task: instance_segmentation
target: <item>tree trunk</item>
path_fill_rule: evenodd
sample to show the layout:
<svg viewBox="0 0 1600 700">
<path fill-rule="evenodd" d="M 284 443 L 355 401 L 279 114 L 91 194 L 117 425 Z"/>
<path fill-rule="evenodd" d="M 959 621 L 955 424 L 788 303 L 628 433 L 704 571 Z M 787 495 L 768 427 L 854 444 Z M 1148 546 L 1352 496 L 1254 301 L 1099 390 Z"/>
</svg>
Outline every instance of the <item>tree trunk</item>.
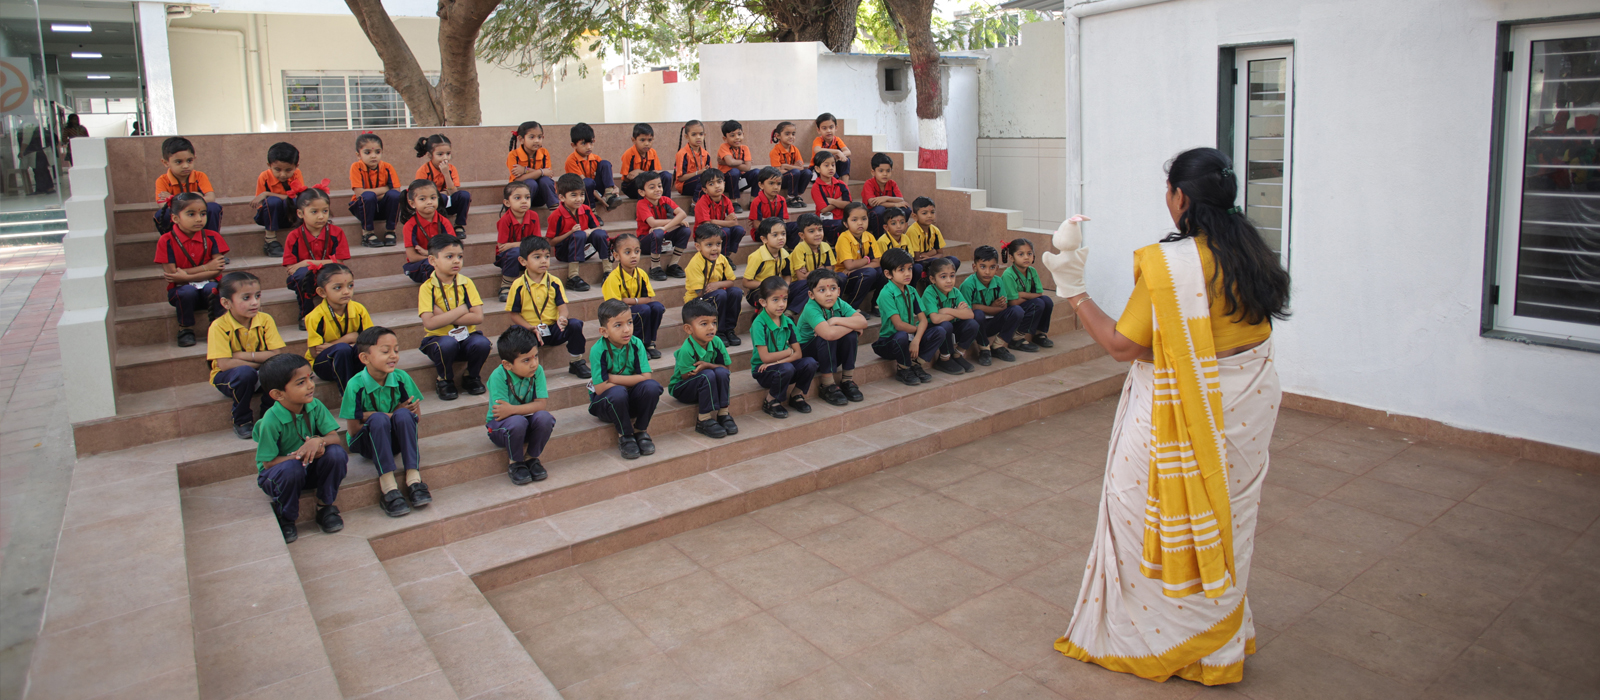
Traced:
<svg viewBox="0 0 1600 700">
<path fill-rule="evenodd" d="M 948 146 L 943 111 L 940 56 L 931 32 L 931 14 L 934 6 L 932 0 L 885 0 L 887 8 L 899 21 L 904 31 L 911 58 L 917 101 L 917 115 L 919 119 L 919 144 L 918 165 L 925 168 L 943 169 L 948 167 Z"/>
<path fill-rule="evenodd" d="M 811 0 L 769 0 L 759 6 L 751 5 L 753 9 L 766 16 L 778 27 L 773 38 L 782 42 L 820 42 L 836 53 L 848 52 L 856 36 L 856 18 L 861 0 L 825 0 L 818 2 Z"/>
<path fill-rule="evenodd" d="M 407 105 L 415 122 L 422 126 L 437 126 L 445 124 L 445 115 L 440 106 L 436 89 L 431 86 L 418 62 L 379 0 L 345 0 L 349 7 L 383 63 L 385 82 L 396 90 Z"/>
<path fill-rule="evenodd" d="M 441 75 L 438 88 L 445 123 L 451 125 L 479 125 L 482 121 L 479 83 L 476 65 L 475 45 L 482 26 L 494 9 L 500 4 L 500 0 L 440 0 L 437 14 L 440 20 L 438 41 L 441 58 Z"/>
</svg>

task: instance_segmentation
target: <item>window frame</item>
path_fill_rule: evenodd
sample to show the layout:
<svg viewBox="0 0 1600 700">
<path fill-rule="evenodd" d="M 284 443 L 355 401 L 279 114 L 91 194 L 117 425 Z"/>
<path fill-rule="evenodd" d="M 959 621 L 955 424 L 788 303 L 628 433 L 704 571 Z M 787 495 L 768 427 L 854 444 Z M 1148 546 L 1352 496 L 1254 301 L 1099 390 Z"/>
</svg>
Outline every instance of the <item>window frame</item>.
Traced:
<svg viewBox="0 0 1600 700">
<path fill-rule="evenodd" d="M 363 116 L 360 103 L 356 98 L 360 88 L 369 86 L 356 85 L 355 79 L 364 78 L 382 77 L 382 73 L 373 71 L 336 71 L 306 70 L 294 71 L 284 70 L 282 74 L 282 94 L 284 102 L 285 130 L 294 133 L 343 130 L 371 129 L 412 128 L 417 125 L 408 107 L 395 90 L 395 98 L 403 113 L 404 124 L 377 124 L 358 122 L 358 118 Z M 338 78 L 343 82 L 343 98 L 344 126 L 328 128 L 295 128 L 291 97 L 291 80 Z M 437 73 L 426 73 L 430 83 L 436 84 L 439 77 Z"/>
<path fill-rule="evenodd" d="M 1247 143 L 1244 136 L 1248 134 L 1248 63 L 1252 60 L 1282 58 L 1287 61 L 1287 88 L 1285 96 L 1284 165 L 1282 196 L 1283 220 L 1280 237 L 1280 261 L 1286 269 L 1290 269 L 1293 249 L 1293 164 L 1295 109 L 1295 42 L 1288 38 L 1222 46 L 1219 50 L 1217 147 L 1234 161 L 1240 188 L 1240 207 L 1248 207 L 1248 188 Z"/>
<path fill-rule="evenodd" d="M 1532 344 L 1600 352 L 1600 326 L 1516 315 L 1515 306 L 1522 203 L 1522 185 L 1529 79 L 1529 53 L 1532 41 L 1600 34 L 1600 12 L 1574 16 L 1500 23 L 1494 57 L 1494 110 L 1491 122 L 1491 154 L 1480 327 L 1480 336 Z"/>
</svg>

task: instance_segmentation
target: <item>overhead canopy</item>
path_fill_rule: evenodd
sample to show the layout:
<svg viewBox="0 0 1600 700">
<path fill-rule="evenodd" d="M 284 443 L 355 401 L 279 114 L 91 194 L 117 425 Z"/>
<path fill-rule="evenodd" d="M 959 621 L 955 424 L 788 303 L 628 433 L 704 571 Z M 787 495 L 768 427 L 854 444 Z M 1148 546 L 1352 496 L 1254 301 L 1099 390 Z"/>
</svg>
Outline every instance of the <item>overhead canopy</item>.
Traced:
<svg viewBox="0 0 1600 700">
<path fill-rule="evenodd" d="M 1066 0 L 1011 0 L 1002 4 L 998 7 L 1007 10 L 1021 10 L 1063 12 L 1066 8 Z"/>
</svg>

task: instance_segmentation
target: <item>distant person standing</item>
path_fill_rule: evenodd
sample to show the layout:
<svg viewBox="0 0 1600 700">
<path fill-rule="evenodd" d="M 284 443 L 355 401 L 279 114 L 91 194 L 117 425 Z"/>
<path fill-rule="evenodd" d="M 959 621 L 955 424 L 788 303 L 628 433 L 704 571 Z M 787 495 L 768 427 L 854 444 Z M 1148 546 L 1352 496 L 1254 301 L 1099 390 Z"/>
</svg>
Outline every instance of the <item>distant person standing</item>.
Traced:
<svg viewBox="0 0 1600 700">
<path fill-rule="evenodd" d="M 90 136 L 87 128 L 81 125 L 78 114 L 72 114 L 67 117 L 66 124 L 63 131 L 63 140 L 62 155 L 64 168 L 69 167 L 73 164 L 73 160 L 71 148 L 71 138 L 85 138 Z"/>
</svg>

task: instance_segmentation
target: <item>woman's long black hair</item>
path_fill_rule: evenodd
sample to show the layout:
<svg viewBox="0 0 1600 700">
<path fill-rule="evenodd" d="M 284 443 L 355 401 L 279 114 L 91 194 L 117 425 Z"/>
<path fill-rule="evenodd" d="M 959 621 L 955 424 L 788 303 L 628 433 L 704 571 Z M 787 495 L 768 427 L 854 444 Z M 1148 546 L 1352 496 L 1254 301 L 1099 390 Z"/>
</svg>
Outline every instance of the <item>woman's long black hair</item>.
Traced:
<svg viewBox="0 0 1600 700">
<path fill-rule="evenodd" d="M 1224 283 L 1222 289 L 1226 305 L 1225 313 L 1230 316 L 1237 314 L 1246 324 L 1289 318 L 1290 279 L 1277 253 L 1273 252 L 1236 203 L 1239 187 L 1230 158 L 1217 149 L 1202 147 L 1180 153 L 1166 165 L 1168 189 L 1181 191 L 1188 197 L 1189 206 L 1180 218 L 1178 232 L 1168 235 L 1162 242 L 1169 242 L 1204 234 Z"/>
</svg>

